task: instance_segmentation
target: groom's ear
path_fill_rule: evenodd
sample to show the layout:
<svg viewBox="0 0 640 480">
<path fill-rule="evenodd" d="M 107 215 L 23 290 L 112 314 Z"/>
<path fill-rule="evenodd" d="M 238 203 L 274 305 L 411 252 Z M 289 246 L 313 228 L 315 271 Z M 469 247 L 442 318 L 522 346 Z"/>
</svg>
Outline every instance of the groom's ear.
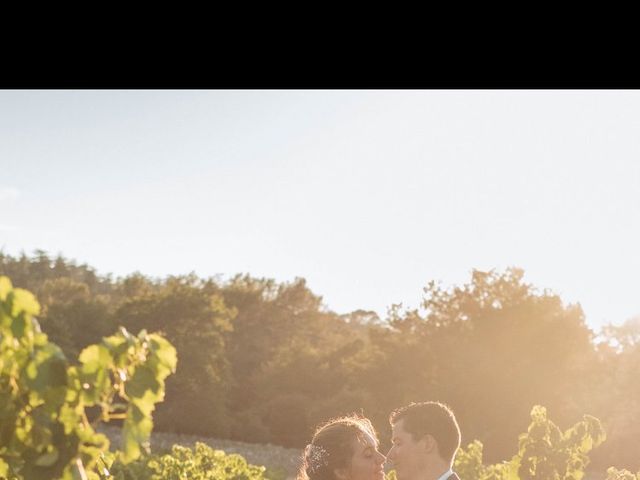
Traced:
<svg viewBox="0 0 640 480">
<path fill-rule="evenodd" d="M 419 443 L 420 443 L 425 453 L 431 453 L 435 451 L 437 451 L 437 443 L 435 439 L 432 435 L 428 434 L 426 434 L 426 435 L 422 437 Z"/>
</svg>

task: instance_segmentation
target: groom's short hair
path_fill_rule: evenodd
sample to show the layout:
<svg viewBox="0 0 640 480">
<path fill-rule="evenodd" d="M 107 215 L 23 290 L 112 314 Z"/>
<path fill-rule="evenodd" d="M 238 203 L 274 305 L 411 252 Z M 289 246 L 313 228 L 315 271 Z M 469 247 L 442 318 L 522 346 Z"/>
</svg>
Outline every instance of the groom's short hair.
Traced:
<svg viewBox="0 0 640 480">
<path fill-rule="evenodd" d="M 403 429 L 411 435 L 416 442 L 426 435 L 431 435 L 437 442 L 439 455 L 446 461 L 452 462 L 456 452 L 460 446 L 461 440 L 461 433 L 455 416 L 451 408 L 440 402 L 429 401 L 411 404 L 397 409 L 392 412 L 389 419 L 391 426 L 403 419 Z"/>
</svg>

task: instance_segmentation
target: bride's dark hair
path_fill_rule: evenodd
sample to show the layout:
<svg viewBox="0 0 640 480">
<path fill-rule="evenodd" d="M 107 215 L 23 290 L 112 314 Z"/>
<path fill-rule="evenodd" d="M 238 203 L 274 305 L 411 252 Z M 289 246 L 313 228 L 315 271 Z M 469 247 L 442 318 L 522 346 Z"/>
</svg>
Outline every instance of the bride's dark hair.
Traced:
<svg viewBox="0 0 640 480">
<path fill-rule="evenodd" d="M 359 439 L 364 433 L 368 434 L 378 443 L 377 435 L 374 428 L 369 419 L 359 415 L 355 414 L 347 416 L 334 418 L 318 426 L 313 436 L 311 443 L 306 446 L 303 453 L 302 463 L 296 480 L 335 480 L 335 469 L 349 467 L 353 452 L 353 441 Z"/>
</svg>

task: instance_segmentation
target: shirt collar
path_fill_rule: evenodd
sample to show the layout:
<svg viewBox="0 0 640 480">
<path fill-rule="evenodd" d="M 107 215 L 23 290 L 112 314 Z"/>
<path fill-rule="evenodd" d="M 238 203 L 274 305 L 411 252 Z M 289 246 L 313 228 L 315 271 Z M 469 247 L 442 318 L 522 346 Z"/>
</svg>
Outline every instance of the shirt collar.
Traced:
<svg viewBox="0 0 640 480">
<path fill-rule="evenodd" d="M 437 480 L 446 480 L 449 476 L 453 474 L 453 472 L 451 468 L 449 468 L 446 472 L 441 475 Z"/>
</svg>

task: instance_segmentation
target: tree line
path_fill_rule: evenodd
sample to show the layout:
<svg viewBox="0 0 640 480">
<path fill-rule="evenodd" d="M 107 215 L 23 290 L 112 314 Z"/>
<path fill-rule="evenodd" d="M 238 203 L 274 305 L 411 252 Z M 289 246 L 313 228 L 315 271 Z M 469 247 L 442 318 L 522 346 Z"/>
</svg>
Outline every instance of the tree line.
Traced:
<svg viewBox="0 0 640 480">
<path fill-rule="evenodd" d="M 526 430 L 532 405 L 545 405 L 560 427 L 572 425 L 586 413 L 601 419 L 608 440 L 591 453 L 592 467 L 604 471 L 610 464 L 637 472 L 640 468 L 640 406 L 636 367 L 640 366 L 640 325 L 633 321 L 595 333 L 588 328 L 580 305 L 565 305 L 557 295 L 524 282 L 521 269 L 473 273 L 466 284 L 445 288 L 431 281 L 425 288 L 421 308 L 412 311 L 392 305 L 384 319 L 364 309 L 341 315 L 324 308 L 321 297 L 310 290 L 303 278 L 283 283 L 241 274 L 226 280 L 188 275 L 153 279 L 138 273 L 115 279 L 60 256 L 54 258 L 39 250 L 32 255 L 11 256 L 0 252 L 0 274 L 9 276 L 15 286 L 31 290 L 43 305 L 38 318 L 42 329 L 71 359 L 121 326 L 130 331 L 161 332 L 176 349 L 180 360 L 176 373 L 167 379 L 165 400 L 154 413 L 154 429 L 300 447 L 307 442 L 316 423 L 336 415 L 357 411 L 371 417 L 385 442 L 388 438 L 387 416 L 392 409 L 412 401 L 435 399 L 448 403 L 457 414 L 463 433 L 463 444 L 480 440 L 485 461 L 496 463 L 516 455 L 513 439 Z"/>
</svg>

